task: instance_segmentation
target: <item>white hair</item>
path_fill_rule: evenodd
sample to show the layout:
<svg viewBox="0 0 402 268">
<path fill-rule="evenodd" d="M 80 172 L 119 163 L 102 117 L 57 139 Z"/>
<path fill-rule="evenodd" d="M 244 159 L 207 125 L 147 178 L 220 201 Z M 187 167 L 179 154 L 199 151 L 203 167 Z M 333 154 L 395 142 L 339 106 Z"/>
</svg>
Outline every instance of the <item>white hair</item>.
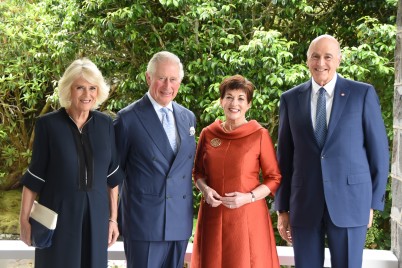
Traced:
<svg viewBox="0 0 402 268">
<path fill-rule="evenodd" d="M 162 51 L 153 55 L 147 66 L 147 73 L 153 75 L 155 72 L 156 67 L 158 63 L 163 62 L 171 62 L 176 63 L 179 67 L 179 77 L 180 81 L 183 79 L 184 75 L 183 65 L 182 64 L 179 58 L 179 57 L 172 53 L 167 51 Z"/>
</svg>

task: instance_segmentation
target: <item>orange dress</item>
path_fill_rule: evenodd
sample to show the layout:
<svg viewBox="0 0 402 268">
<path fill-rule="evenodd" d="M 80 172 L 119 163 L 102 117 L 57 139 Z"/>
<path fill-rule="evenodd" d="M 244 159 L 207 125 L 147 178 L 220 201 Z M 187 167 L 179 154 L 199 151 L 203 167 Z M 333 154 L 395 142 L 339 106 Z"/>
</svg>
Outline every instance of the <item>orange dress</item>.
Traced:
<svg viewBox="0 0 402 268">
<path fill-rule="evenodd" d="M 191 262 L 191 268 L 216 268 L 220 267 L 241 268 L 280 268 L 276 248 L 275 239 L 270 214 L 264 198 L 236 209 L 230 209 L 222 205 L 214 208 L 202 201 L 200 206 Z M 217 120 L 201 132 L 197 149 L 194 170 L 194 180 L 201 178 L 206 179 L 207 185 L 215 190 L 222 196 L 227 193 L 234 191 L 248 193 L 262 183 L 270 188 L 272 196 L 279 186 L 281 178 L 273 145 L 267 130 L 253 120 L 228 133 L 224 132 L 220 126 L 222 122 Z M 261 169 L 263 176 L 262 182 L 258 181 Z"/>
</svg>

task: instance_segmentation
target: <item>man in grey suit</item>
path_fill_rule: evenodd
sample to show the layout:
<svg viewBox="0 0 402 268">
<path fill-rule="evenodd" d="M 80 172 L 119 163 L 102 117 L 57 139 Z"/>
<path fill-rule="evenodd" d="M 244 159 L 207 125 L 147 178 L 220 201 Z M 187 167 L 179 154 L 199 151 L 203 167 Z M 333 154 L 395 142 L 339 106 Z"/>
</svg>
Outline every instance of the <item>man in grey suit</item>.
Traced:
<svg viewBox="0 0 402 268">
<path fill-rule="evenodd" d="M 147 65 L 146 80 L 150 90 L 140 99 L 118 112 L 115 122 L 116 142 L 121 160 L 121 166 L 127 175 L 121 191 L 120 216 L 125 252 L 127 260 L 127 267 L 131 268 L 136 267 L 142 268 L 183 267 L 184 257 L 188 241 L 192 231 L 193 208 L 192 203 L 192 170 L 196 146 L 194 137 L 196 124 L 195 116 L 191 111 L 173 101 L 177 94 L 184 74 L 182 64 L 177 56 L 167 51 L 163 51 L 155 54 Z"/>
</svg>

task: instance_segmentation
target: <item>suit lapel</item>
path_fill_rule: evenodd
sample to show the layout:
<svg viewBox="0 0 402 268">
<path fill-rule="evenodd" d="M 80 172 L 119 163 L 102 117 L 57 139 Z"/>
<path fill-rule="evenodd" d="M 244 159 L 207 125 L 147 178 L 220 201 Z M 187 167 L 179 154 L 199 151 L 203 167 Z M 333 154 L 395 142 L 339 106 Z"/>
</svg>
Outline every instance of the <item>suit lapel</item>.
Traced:
<svg viewBox="0 0 402 268">
<path fill-rule="evenodd" d="M 316 143 L 315 139 L 314 130 L 311 117 L 311 79 L 310 81 L 302 85 L 300 89 L 299 90 L 298 101 L 299 99 L 301 122 L 308 122 L 307 127 L 309 132 Z"/>
<path fill-rule="evenodd" d="M 179 137 L 180 137 L 180 141 L 179 146 L 177 153 L 177 155 L 179 155 L 183 146 L 186 142 L 186 140 L 190 135 L 190 127 L 194 127 L 189 119 L 186 114 L 185 110 L 177 104 L 178 103 L 173 102 L 173 107 L 175 119 Z"/>
<path fill-rule="evenodd" d="M 174 153 L 171 147 L 162 125 L 154 109 L 154 108 L 147 95 L 146 95 L 140 100 L 140 104 L 136 110 L 138 114 L 139 119 L 152 140 L 162 153 L 166 159 L 170 161 L 174 157 Z"/>
<path fill-rule="evenodd" d="M 327 135 L 326 142 L 330 139 L 338 123 L 347 101 L 350 93 L 350 89 L 344 87 L 344 79 L 338 75 L 337 79 L 336 86 L 335 84 L 334 97 L 332 107 L 329 124 L 328 127 L 328 133 Z"/>
</svg>

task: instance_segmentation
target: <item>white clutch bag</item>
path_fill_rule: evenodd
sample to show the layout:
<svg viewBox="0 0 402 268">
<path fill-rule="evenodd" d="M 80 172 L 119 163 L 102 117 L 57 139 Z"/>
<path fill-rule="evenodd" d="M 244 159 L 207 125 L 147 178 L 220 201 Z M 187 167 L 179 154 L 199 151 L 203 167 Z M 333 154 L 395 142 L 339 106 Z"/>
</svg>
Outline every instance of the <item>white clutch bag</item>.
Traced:
<svg viewBox="0 0 402 268">
<path fill-rule="evenodd" d="M 31 224 L 31 234 L 32 246 L 39 248 L 43 248 L 50 247 L 53 234 L 57 224 L 57 220 L 58 214 L 52 210 L 40 204 L 36 201 L 34 201 L 31 211 L 30 218 L 29 220 Z"/>
</svg>

